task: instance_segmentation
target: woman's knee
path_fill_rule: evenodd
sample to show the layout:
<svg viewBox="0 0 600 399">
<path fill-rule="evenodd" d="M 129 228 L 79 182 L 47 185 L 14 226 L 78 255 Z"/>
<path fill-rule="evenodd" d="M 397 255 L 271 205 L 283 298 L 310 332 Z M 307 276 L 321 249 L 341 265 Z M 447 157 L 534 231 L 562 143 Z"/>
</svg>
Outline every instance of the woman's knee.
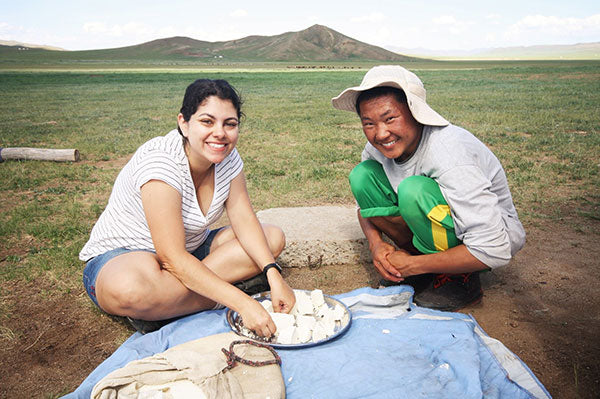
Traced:
<svg viewBox="0 0 600 399">
<path fill-rule="evenodd" d="M 276 258 L 281 253 L 286 245 L 285 235 L 282 229 L 275 225 L 261 223 L 262 228 L 270 250 Z M 229 242 L 233 242 L 235 241 L 237 246 L 242 247 L 232 228 L 228 226 L 220 231 L 214 239 L 211 245 L 210 252 L 212 253 L 218 248 Z"/>
<path fill-rule="evenodd" d="M 107 264 L 99 274 L 96 283 L 96 289 L 98 302 L 103 310 L 115 314 L 126 314 L 133 310 L 141 310 L 149 308 L 155 305 L 152 301 L 153 295 L 157 288 L 152 275 L 160 272 L 158 265 L 148 265 L 147 269 L 142 272 L 137 267 L 128 267 L 122 264 L 125 259 L 121 259 L 115 264 Z M 147 254 L 153 258 L 147 260 L 157 263 L 150 253 Z M 129 255 L 130 260 L 136 259 Z M 156 266 L 156 271 L 151 267 Z"/>
<path fill-rule="evenodd" d="M 121 316 L 129 315 L 133 309 L 138 309 L 143 302 L 145 297 L 144 290 L 138 285 L 133 284 L 126 279 L 121 279 L 104 285 L 96 290 L 98 303 L 103 310 L 111 314 L 115 314 Z"/>
<path fill-rule="evenodd" d="M 279 256 L 285 247 L 286 242 L 285 235 L 283 231 L 280 227 L 273 225 L 263 224 L 262 226 L 270 249 L 274 256 L 275 257 Z"/>
<path fill-rule="evenodd" d="M 131 279 L 124 277 L 104 283 L 101 290 L 97 289 L 97 295 L 98 302 L 102 309 L 110 313 L 120 315 L 128 315 L 133 311 L 140 311 L 153 305 L 147 302 L 151 298 L 149 284 L 144 284 L 136 279 Z"/>
</svg>

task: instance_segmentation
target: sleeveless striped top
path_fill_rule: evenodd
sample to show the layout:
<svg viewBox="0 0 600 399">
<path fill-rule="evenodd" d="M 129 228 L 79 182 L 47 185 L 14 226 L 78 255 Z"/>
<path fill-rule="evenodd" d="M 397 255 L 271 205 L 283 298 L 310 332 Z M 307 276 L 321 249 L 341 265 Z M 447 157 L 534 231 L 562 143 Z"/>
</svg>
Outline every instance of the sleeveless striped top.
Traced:
<svg viewBox="0 0 600 399">
<path fill-rule="evenodd" d="M 243 162 L 235 148 L 224 161 L 215 165 L 215 187 L 212 201 L 206 215 L 201 212 L 181 137 L 176 129 L 166 135 L 153 138 L 140 147 L 118 175 L 107 205 L 92 230 L 90 238 L 79 254 L 79 258 L 85 262 L 94 257 L 117 248 L 154 250 L 153 244 L 141 201 L 141 186 L 151 180 L 161 180 L 177 190 L 182 195 L 182 214 L 185 233 L 186 250 L 192 252 L 203 243 L 209 232 L 209 226 L 220 218 L 224 209 L 224 204 L 229 195 L 231 181 L 242 171 Z"/>
</svg>

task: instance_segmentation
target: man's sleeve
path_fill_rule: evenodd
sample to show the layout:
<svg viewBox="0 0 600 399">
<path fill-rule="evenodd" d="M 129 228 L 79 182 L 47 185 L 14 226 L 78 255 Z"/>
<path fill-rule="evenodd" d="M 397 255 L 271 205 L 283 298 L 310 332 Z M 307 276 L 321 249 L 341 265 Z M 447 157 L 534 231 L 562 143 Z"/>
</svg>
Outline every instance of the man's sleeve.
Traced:
<svg viewBox="0 0 600 399">
<path fill-rule="evenodd" d="M 503 219 L 497 196 L 491 190 L 492 184 L 476 166 L 467 165 L 454 167 L 440 176 L 438 181 L 441 190 L 450 207 L 455 226 L 455 231 L 458 239 L 462 241 L 472 255 L 491 268 L 495 268 L 506 265 L 511 260 L 511 248 L 509 236 Z"/>
</svg>

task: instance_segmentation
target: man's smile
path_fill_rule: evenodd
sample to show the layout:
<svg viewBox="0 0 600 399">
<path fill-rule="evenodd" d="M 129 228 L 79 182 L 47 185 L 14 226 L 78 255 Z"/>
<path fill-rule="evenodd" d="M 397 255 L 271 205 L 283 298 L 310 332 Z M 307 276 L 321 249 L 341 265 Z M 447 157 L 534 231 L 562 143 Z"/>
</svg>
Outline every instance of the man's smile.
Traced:
<svg viewBox="0 0 600 399">
<path fill-rule="evenodd" d="M 379 143 L 383 146 L 386 147 L 390 147 L 394 145 L 398 140 L 397 139 L 386 143 Z"/>
</svg>

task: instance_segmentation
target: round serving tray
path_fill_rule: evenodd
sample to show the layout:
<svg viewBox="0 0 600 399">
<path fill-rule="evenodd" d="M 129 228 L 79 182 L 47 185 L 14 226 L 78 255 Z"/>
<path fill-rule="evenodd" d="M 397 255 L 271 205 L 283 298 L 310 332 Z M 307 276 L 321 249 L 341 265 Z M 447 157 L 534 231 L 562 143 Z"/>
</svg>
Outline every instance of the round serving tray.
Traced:
<svg viewBox="0 0 600 399">
<path fill-rule="evenodd" d="M 341 321 L 337 322 L 333 334 L 322 340 L 297 344 L 281 344 L 272 342 L 268 339 L 262 338 L 255 335 L 249 336 L 244 334 L 241 329 L 239 314 L 231 309 L 227 310 L 226 317 L 227 321 L 232 330 L 237 334 L 246 338 L 261 342 L 267 343 L 271 346 L 275 348 L 289 349 L 296 348 L 304 348 L 322 344 L 332 340 L 340 336 L 346 332 L 350 326 L 351 322 L 351 314 L 347 306 L 342 302 L 327 295 L 323 295 L 325 301 L 329 307 L 335 307 L 336 304 L 340 305 L 344 310 L 344 314 Z M 269 299 L 270 301 L 270 292 L 268 291 L 251 296 L 259 302 Z M 304 290 L 293 290 L 296 291 L 303 291 L 310 294 L 310 291 Z"/>
</svg>

